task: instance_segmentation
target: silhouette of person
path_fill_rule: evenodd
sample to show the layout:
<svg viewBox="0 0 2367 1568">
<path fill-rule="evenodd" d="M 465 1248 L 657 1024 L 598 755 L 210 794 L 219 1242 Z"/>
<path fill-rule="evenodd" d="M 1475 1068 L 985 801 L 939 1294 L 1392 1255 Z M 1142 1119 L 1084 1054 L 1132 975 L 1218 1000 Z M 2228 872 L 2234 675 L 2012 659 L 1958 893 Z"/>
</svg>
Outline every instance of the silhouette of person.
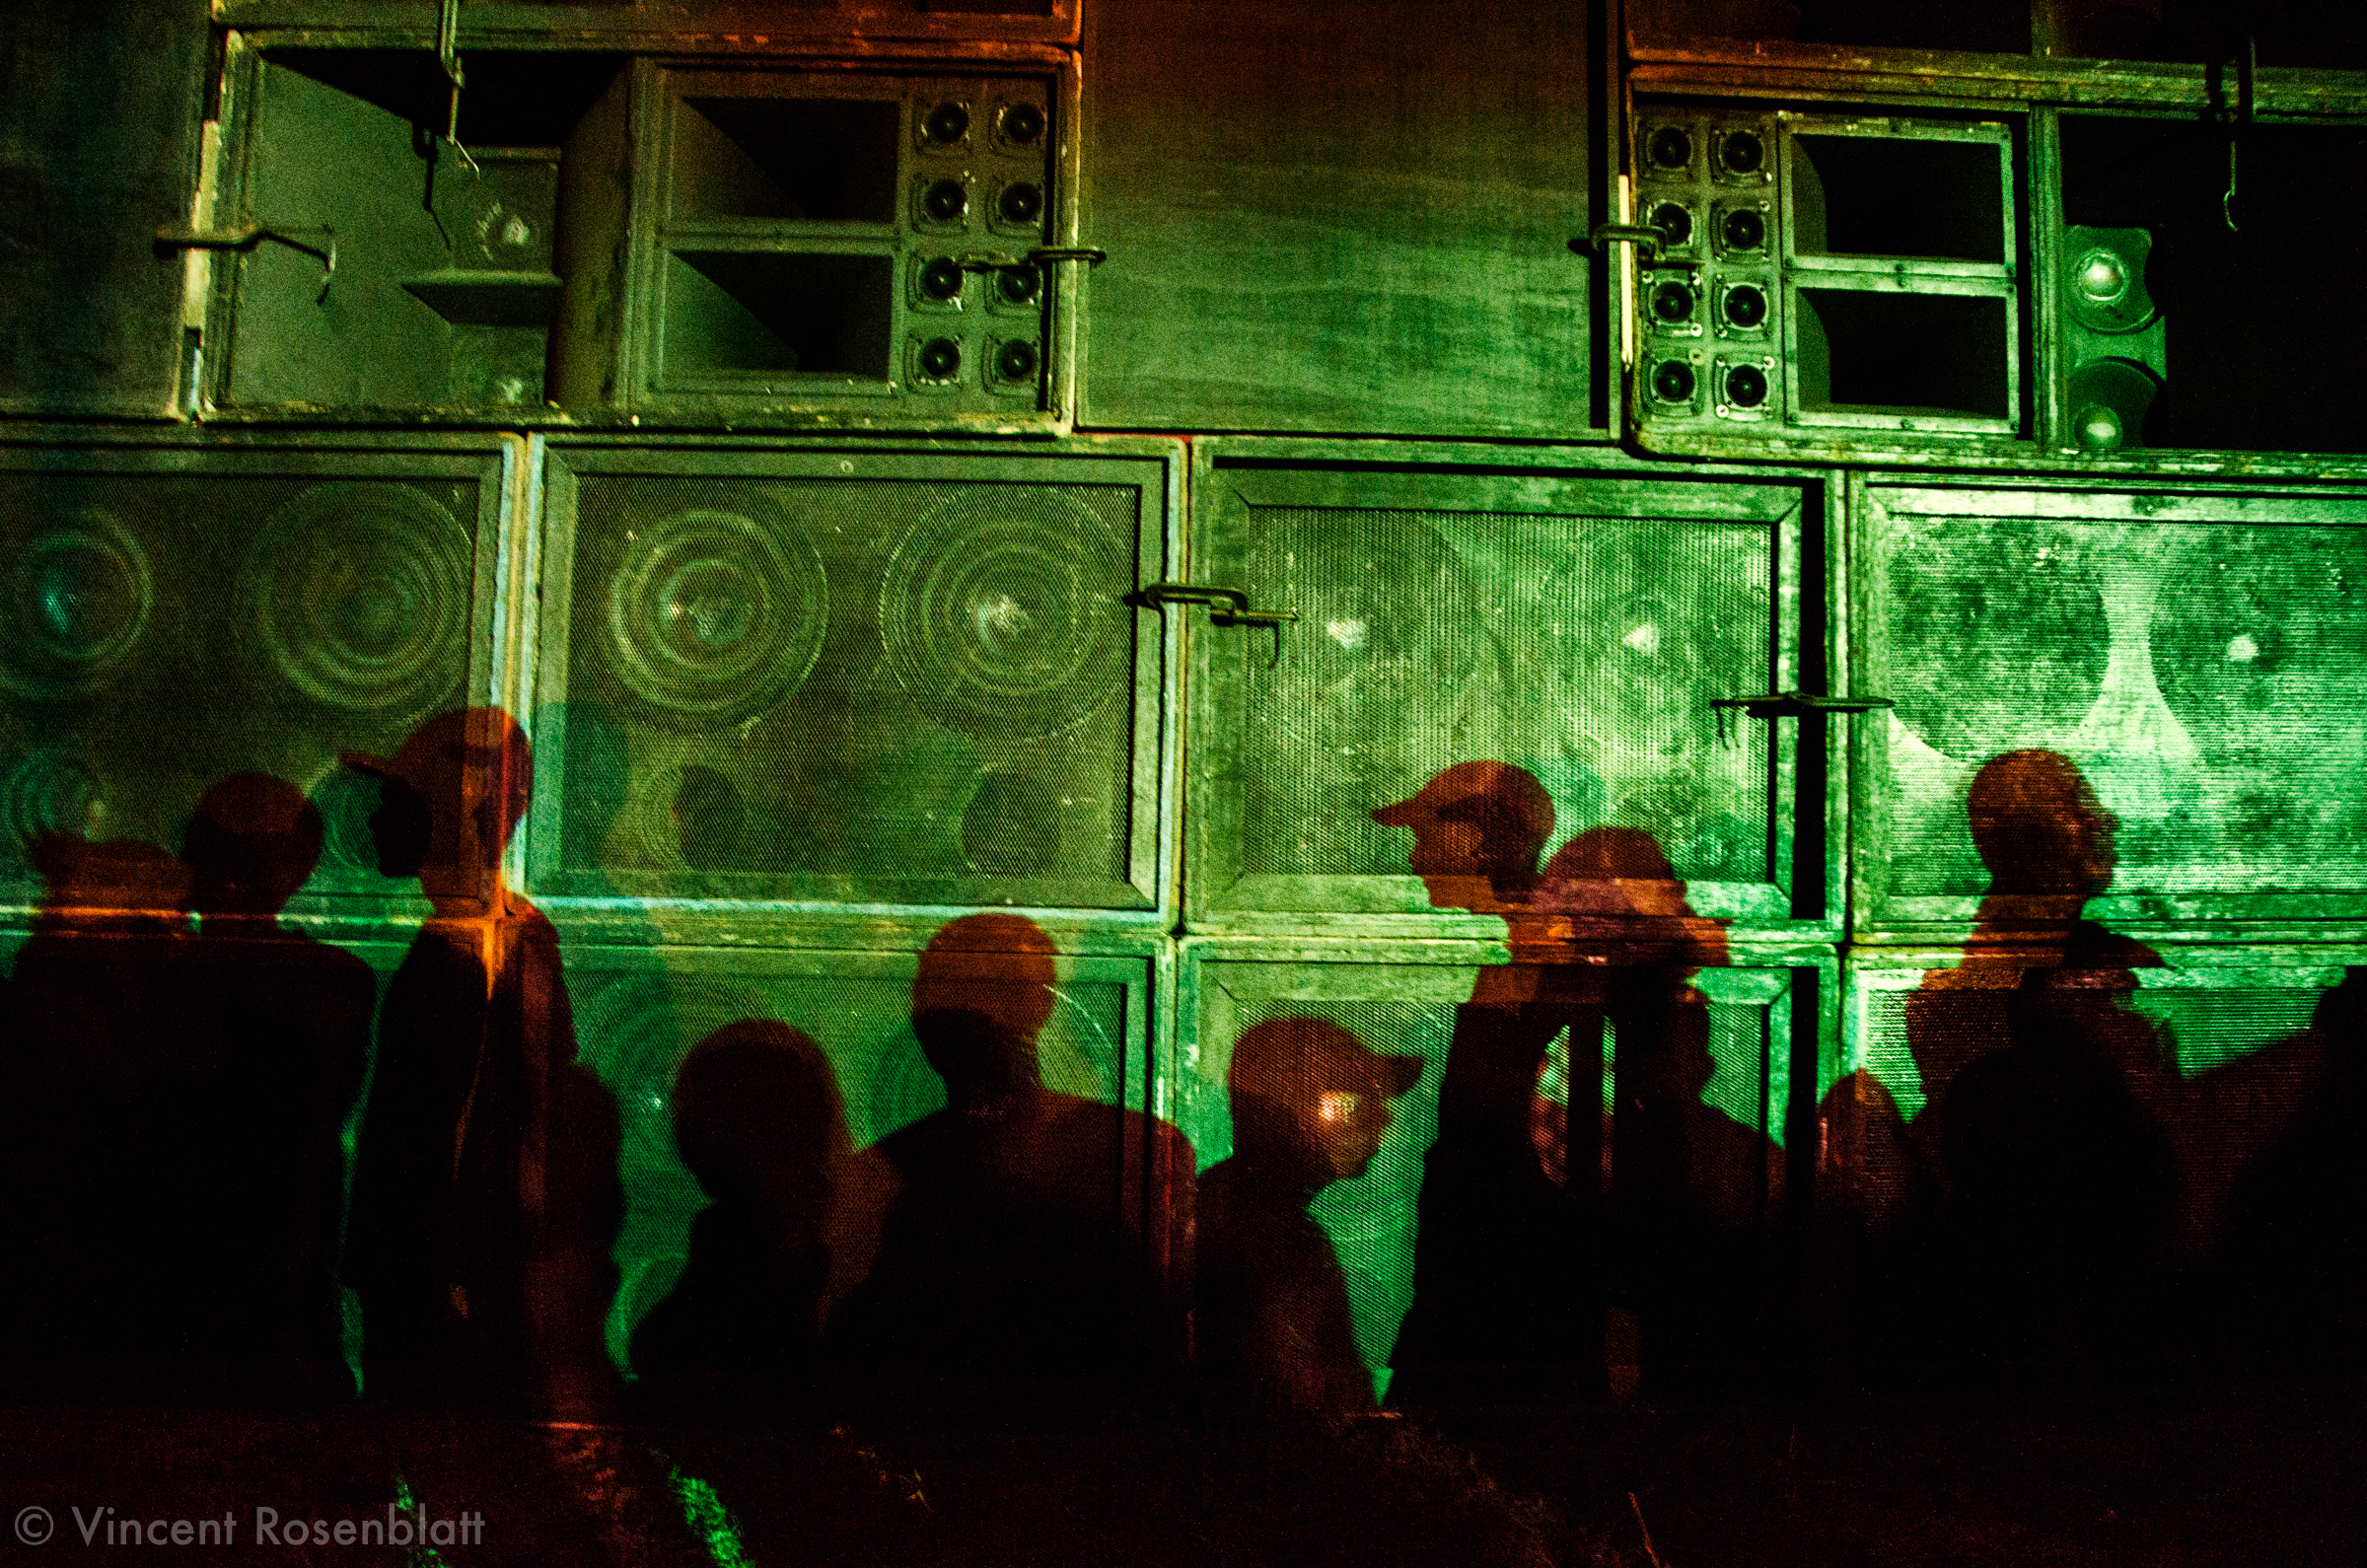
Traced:
<svg viewBox="0 0 2367 1568">
<path fill-rule="evenodd" d="M 189 1133 L 172 1054 L 179 950 L 186 930 L 187 868 L 167 849 L 135 840 L 88 841 L 63 834 L 42 836 L 28 847 L 46 889 L 29 940 L 17 956 L 11 987 L 14 1025 L 1 1077 L 0 1206 L 12 1281 L 0 1298 L 0 1390 L 19 1400 L 173 1398 L 183 1390 L 184 1326 L 179 1319 L 182 1172 L 178 1163 Z"/>
<path fill-rule="evenodd" d="M 1220 1402 L 1326 1421 L 1375 1410 L 1372 1381 L 1355 1341 L 1348 1295 L 1334 1249 L 1308 1207 L 1324 1186 L 1362 1176 L 1392 1122 L 1389 1102 L 1410 1091 L 1425 1067 L 1421 1056 L 1374 1053 L 1353 1033 L 1327 1021 L 1293 1017 L 1260 1022 L 1238 1039 L 1227 1073 L 1234 1153 L 1201 1176 L 1198 1198 L 1197 1351 L 1203 1385 Z"/>
<path fill-rule="evenodd" d="M 938 930 L 921 957 L 912 991 L 912 1027 L 926 1060 L 945 1082 L 948 1105 L 874 1146 L 899 1189 L 887 1211 L 873 1268 L 830 1318 L 829 1336 L 860 1399 L 886 1409 L 923 1404 L 983 1404 L 1021 1415 L 1176 1395 L 1186 1373 L 1193 1160 L 1188 1141 L 1174 1127 L 1138 1112 L 1047 1089 L 1041 1081 L 1036 1044 L 1054 1008 L 1054 946 L 1031 920 L 994 912 L 964 917 Z"/>
<path fill-rule="evenodd" d="M 851 1146 L 836 1075 L 818 1046 L 802 1033 L 777 1022 L 751 1019 L 718 1029 L 690 1050 L 677 1073 L 672 1101 L 675 1135 L 684 1163 L 713 1202 L 693 1221 L 688 1260 L 674 1290 L 642 1321 L 632 1338 L 632 1361 L 650 1404 L 669 1413 L 774 1421 L 815 1407 L 823 1394 L 821 1321 L 832 1264 L 833 1186 Z"/>
<path fill-rule="evenodd" d="M 1783 1160 L 1771 1137 L 1703 1099 L 1715 1071 L 1708 1001 L 1690 982 L 1700 968 L 1728 962 L 1723 925 L 1691 911 L 1682 882 L 1652 834 L 1630 827 L 1595 826 L 1574 835 L 1549 860 L 1534 903 L 1599 922 L 1600 942 L 1615 962 L 1605 970 L 1603 1008 L 1615 1037 L 1614 1114 L 1609 1128 L 1614 1259 L 1640 1334 L 1640 1364 L 1649 1392 L 1709 1392 L 1754 1369 L 1768 1327 L 1756 1307 L 1766 1295 L 1757 1274 L 1766 1228 L 1783 1203 Z"/>
<path fill-rule="evenodd" d="M 417 878 L 434 908 L 391 984 L 383 1011 L 371 1094 L 359 1139 L 348 1237 L 348 1273 L 363 1302 L 365 1391 L 401 1398 L 494 1400 L 575 1417 L 600 1413 L 616 1392 L 603 1325 L 616 1278 L 609 1250 L 622 1222 L 617 1114 L 610 1094 L 578 1056 L 556 935 L 546 918 L 504 885 L 497 863 L 532 794 L 532 756 L 524 732 L 500 709 L 471 707 L 425 720 L 387 760 L 348 754 L 346 763 L 380 780 L 382 803 L 369 820 L 383 874 Z"/>
<path fill-rule="evenodd" d="M 1506 921 L 1516 962 L 1480 968 L 1470 1000 L 1459 1007 L 1440 1086 L 1438 1135 L 1425 1156 L 1417 1212 L 1413 1296 L 1392 1353 L 1391 1404 L 1435 1415 L 1460 1406 L 1565 1396 L 1599 1373 L 1602 1319 L 1598 1184 L 1555 1182 L 1536 1147 L 1534 1102 L 1552 1040 L 1569 1030 L 1572 1081 L 1582 1081 L 1589 1048 L 1599 1080 L 1603 994 L 1597 977 L 1560 963 L 1520 962 L 1545 943 L 1534 907 L 1541 854 L 1554 822 L 1550 799 L 1532 774 L 1506 763 L 1483 760 L 1457 763 L 1432 778 L 1414 797 L 1373 812 L 1375 821 L 1414 832 L 1410 861 L 1434 905 L 1500 914 Z M 1586 1171 L 1600 1162 L 1590 1135 L 1588 1148 L 1566 1157 L 1568 1171 Z"/>
<path fill-rule="evenodd" d="M 1870 1083 L 1845 1080 L 1828 1095 L 1828 1111 L 1854 1143 L 1856 1200 L 1844 1219 L 1867 1291 L 1897 1324 L 1873 1351 L 1895 1361 L 2044 1377 L 2118 1375 L 2159 1353 L 2147 1332 L 2178 1207 L 2179 1167 L 2162 1113 L 2176 1099 L 2152 1026 L 2126 1006 L 2137 968 L 2162 963 L 2151 951 L 2081 917 L 2087 900 L 2112 885 L 2116 822 L 2068 757 L 2028 748 L 1994 756 L 1977 772 L 1967 798 L 1972 837 L 1991 877 L 1961 967 L 1929 971 L 1905 1003 L 1906 1033 L 1927 1104 L 1902 1129 L 1890 1097 Z"/>
<path fill-rule="evenodd" d="M 351 1398 L 354 1384 L 343 1356 L 337 1254 L 346 1184 L 341 1133 L 365 1073 L 377 981 L 361 960 L 278 923 L 279 911 L 313 874 L 323 844 L 322 816 L 295 786 L 265 773 L 231 774 L 208 789 L 196 807 L 182 850 L 192 878 L 188 898 L 201 923 L 179 973 L 180 1025 L 174 1048 L 185 1063 L 190 1092 L 182 1110 L 195 1134 L 182 1177 L 186 1268 L 181 1283 L 194 1393 L 209 1398 L 294 1403 Z"/>
</svg>

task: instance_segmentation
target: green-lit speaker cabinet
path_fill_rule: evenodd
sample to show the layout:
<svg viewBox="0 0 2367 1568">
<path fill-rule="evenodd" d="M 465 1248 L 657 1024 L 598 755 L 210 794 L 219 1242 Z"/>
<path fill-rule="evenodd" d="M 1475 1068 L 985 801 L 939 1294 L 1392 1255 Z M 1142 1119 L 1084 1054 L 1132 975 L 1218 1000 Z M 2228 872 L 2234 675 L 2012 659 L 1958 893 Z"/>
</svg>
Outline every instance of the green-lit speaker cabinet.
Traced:
<svg viewBox="0 0 2367 1568">
<path fill-rule="evenodd" d="M 1173 677 L 1159 613 L 1128 602 L 1174 556 L 1182 449 L 1161 441 L 1106 441 L 992 452 L 868 446 L 552 445 L 545 473 L 535 732 L 544 766 L 530 827 L 532 886 L 566 899 L 724 898 L 781 906 L 1019 904 L 1150 912 L 1164 903 L 1161 772 Z"/>
<path fill-rule="evenodd" d="M 1607 215 L 1599 209 L 1614 53 L 1599 5 L 1515 5 L 1448 15 L 1427 4 L 1363 0 L 1254 7 L 1200 0 L 1092 0 L 1084 15 L 1087 125 L 1083 238 L 1111 257 L 1091 274 L 1082 422 L 1109 428 L 1573 439 L 1605 428 L 1610 412 L 1602 339 L 1601 264 L 1571 254 L 1567 242 Z"/>
<path fill-rule="evenodd" d="M 1077 36 L 1079 0 L 807 0 L 790 7 L 764 0 L 466 0 L 458 15 L 460 44 L 468 49 L 543 44 L 559 36 L 607 45 L 725 51 L 807 42 L 817 38 L 950 39 L 1073 42 Z M 412 0 L 213 0 L 215 20 L 235 27 L 329 30 L 412 44 L 435 31 L 437 7 Z"/>
<path fill-rule="evenodd" d="M 1297 928 L 1416 936 L 1494 934 L 1501 924 L 1423 879 L 1419 794 L 1464 764 L 1502 764 L 1532 839 L 1497 870 L 1676 883 L 1682 912 L 1749 931 L 1794 935 L 1826 929 L 1827 809 L 1820 718 L 1813 767 L 1803 768 L 1798 719 L 1752 719 L 1712 702 L 1795 690 L 1822 668 L 1823 489 L 1815 480 L 1772 473 L 1701 480 L 1608 465 L 1599 454 L 1530 453 L 1496 467 L 1450 465 L 1470 452 L 1223 441 L 1196 445 L 1190 577 L 1297 617 L 1274 628 L 1192 616 L 1185 908 L 1194 929 Z M 1600 920 L 1658 912 L 1609 891 L 1566 912 Z"/>
<path fill-rule="evenodd" d="M 448 89 L 415 52 L 311 46 L 311 36 L 234 35 L 226 63 L 223 152 L 186 242 L 213 271 L 204 355 L 211 414 L 260 418 L 400 417 L 537 424 L 779 424 L 1041 433 L 1068 422 L 1074 277 L 1075 60 L 1060 51 L 1006 51 L 857 67 L 745 58 L 724 64 L 662 63 L 611 52 L 479 51 L 461 103 L 458 141 L 443 137 Z"/>
<path fill-rule="evenodd" d="M 1154 1014 L 1168 980 L 1156 939 L 1057 953 L 977 951 L 925 958 L 915 950 L 753 950 L 736 946 L 725 924 L 670 921 L 661 910 L 652 931 L 633 943 L 567 941 L 564 952 L 579 1052 L 614 1097 L 620 1127 L 619 1170 L 627 1208 L 614 1251 L 621 1279 L 609 1321 L 610 1353 L 623 1364 L 633 1326 L 672 1290 L 691 1249 L 690 1223 L 709 1200 L 682 1162 L 670 1104 L 683 1060 L 701 1041 L 734 1024 L 770 1024 L 796 1031 L 821 1049 L 833 1082 L 844 1149 L 863 1149 L 946 1106 L 946 1085 L 924 1056 L 912 1028 L 916 975 L 923 969 L 973 988 L 972 1003 L 1004 990 L 1045 1016 L 1034 1043 L 1044 1088 L 1126 1112 L 1153 1109 Z M 1140 1147 L 1122 1151 L 1137 1163 L 1108 1170 L 1108 1219 L 1138 1235 L 1169 1196 L 1144 1179 Z M 863 1167 L 840 1176 L 849 1203 L 893 1202 L 894 1192 L 862 1179 Z M 851 1247 L 839 1265 L 861 1272 Z"/>
<path fill-rule="evenodd" d="M 1757 1360 L 1783 1301 L 1771 1267 L 1785 1200 L 1791 1062 L 1815 1060 L 1819 1011 L 1831 1012 L 1831 960 L 1704 948 L 1705 964 L 1507 963 L 1503 947 L 1482 943 L 1207 938 L 1184 942 L 1179 985 L 1182 1019 L 1171 1103 L 1206 1173 L 1236 1150 L 1230 1087 L 1235 1046 L 1250 1030 L 1278 1019 L 1317 1019 L 1351 1033 L 1369 1052 L 1420 1059 L 1419 1077 L 1398 1098 L 1369 1165 L 1320 1189 L 1311 1204 L 1344 1273 L 1361 1358 L 1384 1386 L 1408 1374 L 1393 1362 L 1410 1310 L 1436 1320 L 1428 1331 L 1407 1326 L 1438 1361 L 1554 1363 L 1583 1382 L 1633 1372 L 1639 1348 L 1649 1377 L 1723 1376 Z M 1462 1299 L 1473 1281 L 1457 1276 L 1456 1258 L 1485 1272 L 1502 1298 L 1493 1309 Z M 1452 1325 L 1491 1332 L 1488 1344 L 1459 1345 Z M 1511 1396 L 1539 1400 L 1557 1391 L 1539 1383 Z M 1203 1206 L 1201 1250 L 1216 1247 Z"/>
<path fill-rule="evenodd" d="M 238 772 L 268 772 L 311 798 L 326 820 L 323 859 L 302 899 L 372 904 L 412 887 L 381 879 L 366 820 L 378 802 L 376 782 L 339 764 L 344 750 L 391 755 L 419 723 L 442 711 L 498 700 L 496 573 L 520 444 L 495 438 L 434 438 L 403 445 L 237 440 L 92 443 L 85 432 L 44 440 L 37 431 L 0 446 L 0 898 L 29 903 L 40 892 L 31 847 L 45 835 L 141 842 L 178 855 L 191 811 L 214 783 Z"/>
<path fill-rule="evenodd" d="M 1896 709 L 1858 721 L 1853 893 L 1858 930 L 1955 940 L 1968 928 L 2055 918 L 2055 907 L 2018 909 L 2017 898 L 2084 899 L 2088 918 L 2165 939 L 2185 932 L 2343 938 L 2367 919 L 2367 497 L 2333 491 L 1935 485 L 1886 480 L 1866 483 L 1854 515 L 1852 642 L 1855 689 L 1895 699 Z"/>
<path fill-rule="evenodd" d="M 2090 929 L 1971 950 L 1858 950 L 1847 959 L 1840 1048 L 1822 1068 L 1816 1236 L 1833 1352 L 1876 1378 L 1913 1376 L 1934 1359 L 1969 1366 L 2066 1358 L 2159 1375 L 2188 1356 L 2222 1370 L 2322 1358 L 2357 1245 L 2356 1074 L 2362 951 L 2354 947 L 2149 946 Z"/>
</svg>

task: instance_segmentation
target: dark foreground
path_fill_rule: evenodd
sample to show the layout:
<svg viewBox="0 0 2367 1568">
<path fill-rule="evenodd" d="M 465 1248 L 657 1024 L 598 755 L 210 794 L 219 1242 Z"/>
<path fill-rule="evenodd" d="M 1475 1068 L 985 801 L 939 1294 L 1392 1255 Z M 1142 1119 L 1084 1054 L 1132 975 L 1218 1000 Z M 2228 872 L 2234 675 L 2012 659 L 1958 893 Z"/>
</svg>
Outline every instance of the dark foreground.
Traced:
<svg viewBox="0 0 2367 1568">
<path fill-rule="evenodd" d="M 1457 1442 L 1393 1419 L 1334 1435 L 1264 1427 L 1104 1422 L 1021 1433 L 979 1424 L 856 1432 L 562 1427 L 354 1412 L 323 1418 L 172 1411 L 0 1411 L 0 1560 L 310 1564 L 754 1565 L 1187 1565 L 1191 1568 L 1409 1564 L 1601 1565 L 1724 1568 L 1753 1564 L 1947 1564 L 2344 1565 L 2367 1561 L 2367 1428 L 2356 1387 L 2193 1395 L 2005 1396 L 1623 1409 L 1502 1418 Z M 337 1544 L 336 1521 L 385 1521 L 404 1499 L 452 1536 L 476 1517 L 472 1544 Z M 235 1545 L 196 1543 L 197 1521 L 228 1516 Z M 170 1543 L 177 1520 L 190 1520 L 189 1544 Z M 318 1519 L 330 1538 L 294 1543 Z M 256 1543 L 258 1509 L 279 1539 Z"/>
</svg>

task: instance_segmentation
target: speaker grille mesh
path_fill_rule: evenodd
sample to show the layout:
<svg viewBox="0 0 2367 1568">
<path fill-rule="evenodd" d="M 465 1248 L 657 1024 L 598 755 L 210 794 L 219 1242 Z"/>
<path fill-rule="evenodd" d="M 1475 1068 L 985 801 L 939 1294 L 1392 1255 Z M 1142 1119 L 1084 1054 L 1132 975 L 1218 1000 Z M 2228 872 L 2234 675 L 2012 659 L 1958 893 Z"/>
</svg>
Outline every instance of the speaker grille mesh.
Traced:
<svg viewBox="0 0 2367 1568">
<path fill-rule="evenodd" d="M 1873 877 L 1893 894 L 1977 896 L 1989 886 L 1967 827 L 1966 795 L 1980 766 L 2004 751 L 2044 748 L 2069 757 L 2118 821 L 2114 896 L 2367 889 L 2367 802 L 2356 786 L 2367 748 L 2367 529 L 2317 526 L 2190 525 L 1907 516 L 1889 521 L 1874 563 L 1868 688 L 1898 699 L 1896 717 L 1875 721 L 1888 736 L 1888 776 L 1872 802 L 1887 828 Z M 2139 912 L 2107 903 L 2094 912 L 2124 918 Z"/>
<path fill-rule="evenodd" d="M 755 479 L 586 474 L 579 483 L 569 624 L 561 880 L 565 890 L 950 901 L 1139 902 L 1126 884 L 1131 841 L 1137 613 L 1123 603 L 1135 583 L 1140 492 L 1135 486 L 883 479 Z"/>
<path fill-rule="evenodd" d="M 1757 882 L 1768 877 L 1766 726 L 1742 725 L 1731 748 L 1719 747 L 1705 704 L 1769 678 L 1769 548 L 1766 530 L 1710 524 L 1417 512 L 1260 508 L 1241 570 L 1259 600 L 1299 609 L 1279 667 L 1247 672 L 1243 870 L 1252 874 L 1403 874 L 1405 835 L 1369 820 L 1375 808 L 1411 797 L 1432 775 L 1456 762 L 1488 757 L 1529 768 L 1553 796 L 1561 835 L 1612 822 L 1651 831 L 1682 878 Z"/>
<path fill-rule="evenodd" d="M 463 702 L 472 634 L 477 483 L 393 477 L 320 480 L 224 466 L 206 472 L 0 473 L 0 883 L 29 897 L 38 890 L 25 850 L 30 838 L 52 831 L 140 840 L 178 852 L 188 813 L 207 786 L 236 771 L 269 771 L 317 797 L 336 843 L 312 891 L 381 891 L 362 819 L 375 804 L 375 787 L 339 767 L 341 749 L 390 752 L 425 714 Z"/>
</svg>

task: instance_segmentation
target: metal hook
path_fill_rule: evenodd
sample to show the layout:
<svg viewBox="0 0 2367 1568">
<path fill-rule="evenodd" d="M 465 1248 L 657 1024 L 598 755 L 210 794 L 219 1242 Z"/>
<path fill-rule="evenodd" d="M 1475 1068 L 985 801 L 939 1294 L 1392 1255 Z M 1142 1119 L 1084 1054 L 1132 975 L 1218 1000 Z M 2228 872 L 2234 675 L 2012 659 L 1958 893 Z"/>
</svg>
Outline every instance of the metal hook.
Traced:
<svg viewBox="0 0 2367 1568">
<path fill-rule="evenodd" d="M 313 256 L 324 265 L 315 304 L 323 301 L 336 267 L 337 253 L 333 229 L 327 226 L 275 226 L 248 223 L 229 230 L 209 231 L 180 226 L 164 226 L 156 232 L 156 245 L 163 249 L 198 249 L 250 251 L 265 240 Z M 300 235 L 321 235 L 325 245 L 316 246 L 296 237 Z"/>
<path fill-rule="evenodd" d="M 2228 142 L 2228 180 L 2222 203 L 2223 216 L 2230 233 L 2241 232 L 2232 204 L 2238 196 L 2239 155 L 2243 137 L 2250 127 L 2254 109 L 2255 73 L 2257 69 L 2257 38 L 2248 33 L 2244 39 L 2244 48 L 2235 58 L 2238 71 L 2238 95 L 2236 111 Z"/>
</svg>

